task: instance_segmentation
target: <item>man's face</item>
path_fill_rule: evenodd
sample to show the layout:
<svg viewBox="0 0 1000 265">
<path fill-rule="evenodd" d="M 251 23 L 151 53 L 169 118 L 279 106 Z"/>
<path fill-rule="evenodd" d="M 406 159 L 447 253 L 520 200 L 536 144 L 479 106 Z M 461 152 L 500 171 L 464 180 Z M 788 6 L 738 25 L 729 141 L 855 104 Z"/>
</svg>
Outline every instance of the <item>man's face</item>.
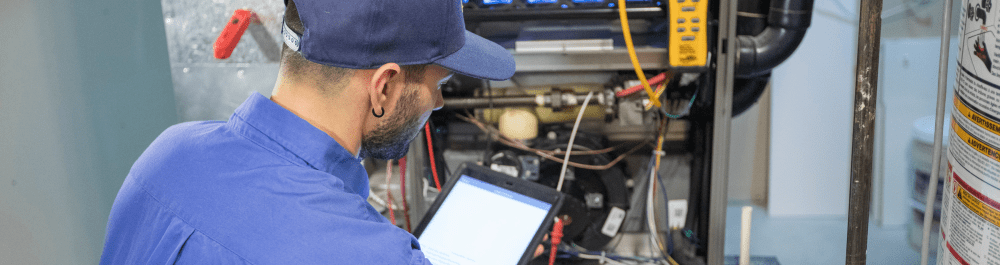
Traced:
<svg viewBox="0 0 1000 265">
<path fill-rule="evenodd" d="M 386 114 L 379 121 L 375 129 L 363 135 L 360 156 L 385 160 L 398 159 L 404 156 L 408 150 L 410 141 L 414 139 L 429 117 L 431 112 L 443 106 L 443 99 L 439 87 L 451 78 L 451 72 L 437 65 L 430 65 L 425 68 L 423 82 L 406 84 L 399 99 L 395 104 L 395 111 Z"/>
</svg>

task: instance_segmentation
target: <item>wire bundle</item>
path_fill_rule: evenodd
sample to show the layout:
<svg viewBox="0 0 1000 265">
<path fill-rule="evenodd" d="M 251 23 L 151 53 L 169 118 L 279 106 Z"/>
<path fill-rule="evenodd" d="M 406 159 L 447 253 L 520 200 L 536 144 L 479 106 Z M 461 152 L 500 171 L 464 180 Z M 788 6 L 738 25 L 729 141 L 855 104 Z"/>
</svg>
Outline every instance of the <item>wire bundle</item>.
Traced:
<svg viewBox="0 0 1000 265">
<path fill-rule="evenodd" d="M 552 160 L 558 163 L 563 163 L 564 160 L 555 156 L 556 155 L 568 154 L 564 151 L 554 150 L 544 150 L 532 148 L 519 141 L 511 139 L 499 133 L 498 129 L 484 123 L 470 116 L 457 115 L 458 118 L 475 125 L 481 130 L 489 135 L 493 139 L 500 143 L 516 149 L 533 153 L 547 159 Z M 594 170 L 605 170 L 614 166 L 627 155 L 633 153 L 650 142 L 648 140 L 637 145 L 628 151 L 622 154 L 607 164 L 603 165 L 591 165 L 578 163 L 570 161 L 568 165 L 579 168 Z M 571 151 L 572 155 L 591 155 L 607 153 L 613 151 L 619 147 L 613 147 L 599 150 Z"/>
</svg>

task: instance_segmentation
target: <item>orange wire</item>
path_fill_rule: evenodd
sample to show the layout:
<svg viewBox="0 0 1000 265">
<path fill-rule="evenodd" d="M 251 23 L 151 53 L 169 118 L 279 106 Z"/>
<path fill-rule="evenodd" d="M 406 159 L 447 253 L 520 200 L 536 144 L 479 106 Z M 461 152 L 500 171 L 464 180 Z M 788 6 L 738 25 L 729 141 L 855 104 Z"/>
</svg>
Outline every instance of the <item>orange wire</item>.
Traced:
<svg viewBox="0 0 1000 265">
<path fill-rule="evenodd" d="M 434 153 L 430 127 L 429 122 L 425 124 L 425 133 L 427 141 L 427 146 L 429 157 L 430 162 L 435 185 L 439 193 L 441 190 L 441 186 L 439 182 L 439 178 L 437 173 Z"/>
</svg>

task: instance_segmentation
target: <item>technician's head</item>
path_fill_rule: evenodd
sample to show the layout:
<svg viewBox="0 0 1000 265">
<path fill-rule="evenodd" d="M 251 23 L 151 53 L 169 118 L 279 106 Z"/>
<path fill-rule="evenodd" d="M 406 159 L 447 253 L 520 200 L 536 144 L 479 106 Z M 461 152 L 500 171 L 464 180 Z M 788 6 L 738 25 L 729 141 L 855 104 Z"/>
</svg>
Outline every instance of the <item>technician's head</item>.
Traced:
<svg viewBox="0 0 1000 265">
<path fill-rule="evenodd" d="M 336 98 L 343 93 L 366 93 L 365 103 L 373 112 L 362 121 L 360 156 L 382 159 L 396 159 L 405 155 L 409 144 L 429 117 L 430 112 L 441 107 L 443 102 L 439 87 L 455 73 L 483 79 L 504 80 L 513 75 L 515 67 L 512 56 L 500 46 L 465 30 L 460 0 L 286 0 L 285 25 L 282 31 L 285 43 L 282 53 L 281 82 L 311 83 L 325 97 Z"/>
</svg>

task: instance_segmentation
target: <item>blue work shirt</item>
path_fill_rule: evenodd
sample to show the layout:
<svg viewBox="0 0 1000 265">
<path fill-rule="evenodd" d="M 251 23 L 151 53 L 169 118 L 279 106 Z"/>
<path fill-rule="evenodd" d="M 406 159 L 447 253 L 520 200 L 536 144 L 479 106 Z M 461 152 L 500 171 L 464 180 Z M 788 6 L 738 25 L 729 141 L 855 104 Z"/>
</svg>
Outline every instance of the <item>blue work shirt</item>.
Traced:
<svg viewBox="0 0 1000 265">
<path fill-rule="evenodd" d="M 134 164 L 115 200 L 110 216 L 101 264 L 428 264 L 413 235 L 391 224 L 365 201 L 369 192 L 368 177 L 360 159 L 351 154 L 327 134 L 262 95 L 254 93 L 235 112 L 227 122 L 211 121 L 182 123 L 168 128 L 150 145 Z"/>
</svg>

